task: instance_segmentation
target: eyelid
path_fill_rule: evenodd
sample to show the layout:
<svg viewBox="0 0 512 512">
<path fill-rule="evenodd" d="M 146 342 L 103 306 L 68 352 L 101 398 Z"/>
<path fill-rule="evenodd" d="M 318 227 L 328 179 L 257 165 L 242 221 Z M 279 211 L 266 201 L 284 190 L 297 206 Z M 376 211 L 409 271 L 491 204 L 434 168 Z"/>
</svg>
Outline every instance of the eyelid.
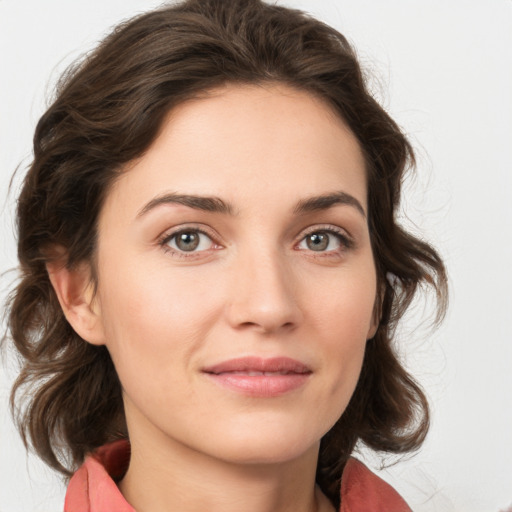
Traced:
<svg viewBox="0 0 512 512">
<path fill-rule="evenodd" d="M 351 235 L 344 229 L 338 226 L 331 224 L 319 224 L 310 226 L 302 231 L 298 239 L 297 245 L 304 240 L 304 238 L 311 234 L 319 232 L 325 232 L 333 234 L 337 236 L 340 240 L 343 246 L 344 250 L 352 249 L 355 245 L 355 241 Z M 324 251 L 323 254 L 325 255 L 337 251 Z M 322 253 L 320 250 L 317 256 L 320 256 Z"/>
<path fill-rule="evenodd" d="M 207 252 L 210 250 L 222 247 L 222 244 L 217 240 L 220 238 L 214 231 L 203 225 L 191 223 L 192 224 L 181 224 L 165 231 L 157 238 L 157 243 L 167 251 L 180 256 L 181 257 L 191 257 L 198 256 Z M 191 251 L 188 253 L 185 251 L 179 251 L 167 245 L 170 240 L 178 234 L 187 231 L 195 232 L 203 234 L 211 240 L 213 245 L 217 246 L 210 249 L 199 251 Z"/>
<path fill-rule="evenodd" d="M 188 258 L 198 257 L 203 254 L 216 249 L 222 248 L 225 244 L 218 241 L 220 237 L 217 233 L 207 226 L 200 224 L 181 224 L 165 231 L 158 237 L 157 241 L 159 245 L 165 248 L 165 250 L 181 257 Z M 352 249 L 355 244 L 353 237 L 344 229 L 338 226 L 331 224 L 316 224 L 306 228 L 301 232 L 295 245 L 295 249 L 308 235 L 318 232 L 326 232 L 337 236 L 343 246 L 340 250 L 320 251 L 315 256 L 327 256 L 334 253 L 337 253 Z M 188 253 L 185 251 L 179 251 L 167 245 L 170 240 L 178 234 L 187 231 L 195 231 L 209 237 L 215 247 L 200 251 L 191 251 Z"/>
</svg>

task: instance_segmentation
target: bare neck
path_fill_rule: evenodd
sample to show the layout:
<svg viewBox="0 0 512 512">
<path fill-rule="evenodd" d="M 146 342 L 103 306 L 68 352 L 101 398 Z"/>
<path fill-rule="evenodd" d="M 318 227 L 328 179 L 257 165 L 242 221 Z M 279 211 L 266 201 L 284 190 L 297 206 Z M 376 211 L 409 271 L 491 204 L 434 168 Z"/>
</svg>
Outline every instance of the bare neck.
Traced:
<svg viewBox="0 0 512 512">
<path fill-rule="evenodd" d="M 292 512 L 334 512 L 334 507 L 315 484 L 315 480 L 318 446 L 313 447 L 298 458 L 290 461 L 268 464 L 237 464 L 210 457 L 182 445 L 176 445 L 171 442 L 162 445 L 153 439 L 145 442 L 132 440 L 132 454 L 129 468 L 119 487 L 127 501 L 139 512 L 197 512 L 207 510 L 211 512 Z"/>
</svg>

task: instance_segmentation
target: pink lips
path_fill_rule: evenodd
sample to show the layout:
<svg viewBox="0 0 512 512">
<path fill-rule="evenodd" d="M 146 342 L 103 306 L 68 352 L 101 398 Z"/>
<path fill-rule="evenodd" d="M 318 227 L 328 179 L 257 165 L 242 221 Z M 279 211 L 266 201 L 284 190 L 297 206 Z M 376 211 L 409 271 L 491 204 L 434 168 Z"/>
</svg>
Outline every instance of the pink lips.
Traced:
<svg viewBox="0 0 512 512">
<path fill-rule="evenodd" d="M 281 395 L 298 388 L 303 385 L 312 373 L 311 369 L 301 362 L 285 357 L 266 358 L 252 357 L 244 357 L 225 361 L 203 369 L 203 372 L 220 385 L 249 396 L 258 397 L 272 397 Z"/>
</svg>

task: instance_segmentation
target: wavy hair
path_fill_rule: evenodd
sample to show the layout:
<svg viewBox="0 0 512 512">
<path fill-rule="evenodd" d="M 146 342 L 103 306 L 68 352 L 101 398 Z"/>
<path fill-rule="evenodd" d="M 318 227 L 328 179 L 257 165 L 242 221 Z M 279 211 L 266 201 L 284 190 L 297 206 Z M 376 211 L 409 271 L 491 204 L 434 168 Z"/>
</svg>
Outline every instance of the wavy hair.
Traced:
<svg viewBox="0 0 512 512">
<path fill-rule="evenodd" d="M 417 450 L 429 430 L 428 402 L 420 387 L 403 367 L 391 343 L 396 326 L 419 289 L 426 285 L 436 291 L 439 317 L 446 306 L 446 274 L 441 258 L 430 245 L 404 230 L 396 220 L 404 174 L 415 162 L 412 148 L 400 129 L 370 93 L 353 48 L 338 31 L 299 11 L 254 0 L 189 0 L 140 15 L 118 26 L 100 45 L 61 77 L 53 103 L 39 121 L 34 135 L 33 161 L 24 180 L 17 211 L 18 245 L 20 279 L 9 301 L 9 332 L 23 364 L 12 391 L 11 404 L 24 440 L 47 464 L 69 476 L 89 452 L 112 440 L 127 436 L 120 384 L 106 347 L 90 345 L 77 335 L 64 317 L 46 270 L 52 247 L 61 246 L 67 250 L 67 266 L 94 260 L 99 212 L 111 185 L 126 163 L 144 154 L 154 140 L 168 112 L 182 102 L 227 83 L 252 84 L 278 82 L 322 98 L 356 135 L 365 157 L 368 188 L 368 223 L 378 278 L 380 322 L 375 337 L 367 342 L 361 376 L 346 411 L 322 440 L 316 477 L 320 486 L 335 505 L 339 500 L 339 483 L 345 463 L 358 441 L 378 451 L 401 453 Z"/>
</svg>

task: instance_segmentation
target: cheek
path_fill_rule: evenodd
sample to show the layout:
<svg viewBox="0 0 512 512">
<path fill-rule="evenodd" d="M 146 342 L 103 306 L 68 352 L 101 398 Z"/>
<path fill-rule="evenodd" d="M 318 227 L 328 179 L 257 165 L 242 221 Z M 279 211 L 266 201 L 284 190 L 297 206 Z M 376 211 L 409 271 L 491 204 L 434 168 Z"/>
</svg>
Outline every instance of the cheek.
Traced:
<svg viewBox="0 0 512 512">
<path fill-rule="evenodd" d="M 153 331 L 164 329 L 169 334 L 175 329 L 191 330 L 193 326 L 199 326 L 198 319 L 216 307 L 215 296 L 211 293 L 211 283 L 200 273 L 191 268 L 173 269 L 161 262 L 156 262 L 148 258 L 135 256 L 113 260 L 117 263 L 109 268 L 104 268 L 104 277 L 100 279 L 100 293 L 105 322 L 112 320 L 122 326 L 130 326 L 130 329 Z M 150 265 L 145 259 L 149 259 Z"/>
<path fill-rule="evenodd" d="M 117 259 L 116 266 L 109 269 L 105 268 L 99 292 L 106 342 L 123 385 L 128 386 L 130 381 L 136 378 L 139 382 L 163 380 L 167 382 L 170 378 L 178 380 L 178 371 L 189 366 L 194 351 L 201 346 L 218 315 L 219 303 L 215 296 L 209 293 L 204 279 L 199 279 L 189 272 L 172 272 L 165 268 L 137 266 L 137 259 L 131 259 L 129 271 L 123 272 L 124 261 Z"/>
<path fill-rule="evenodd" d="M 333 280 L 328 286 L 327 292 L 323 294 L 323 300 L 317 299 L 315 308 L 310 309 L 310 314 L 316 317 L 311 323 L 315 328 L 317 335 L 316 339 L 323 345 L 322 355 L 324 364 L 330 376 L 330 393 L 335 403 L 347 404 L 355 388 L 360 372 L 364 356 L 366 344 L 372 327 L 376 294 L 376 281 L 373 266 L 369 265 L 366 272 L 362 272 L 358 279 L 343 279 Z"/>
<path fill-rule="evenodd" d="M 358 269 L 348 268 L 344 269 L 330 278 L 316 282 L 324 286 L 316 286 L 309 300 L 309 311 L 318 318 L 316 322 L 318 327 L 324 326 L 328 337 L 346 341 L 350 345 L 351 340 L 357 344 L 361 339 L 365 342 L 373 324 L 376 295 L 376 277 L 372 259 L 365 265 L 360 265 Z"/>
</svg>

